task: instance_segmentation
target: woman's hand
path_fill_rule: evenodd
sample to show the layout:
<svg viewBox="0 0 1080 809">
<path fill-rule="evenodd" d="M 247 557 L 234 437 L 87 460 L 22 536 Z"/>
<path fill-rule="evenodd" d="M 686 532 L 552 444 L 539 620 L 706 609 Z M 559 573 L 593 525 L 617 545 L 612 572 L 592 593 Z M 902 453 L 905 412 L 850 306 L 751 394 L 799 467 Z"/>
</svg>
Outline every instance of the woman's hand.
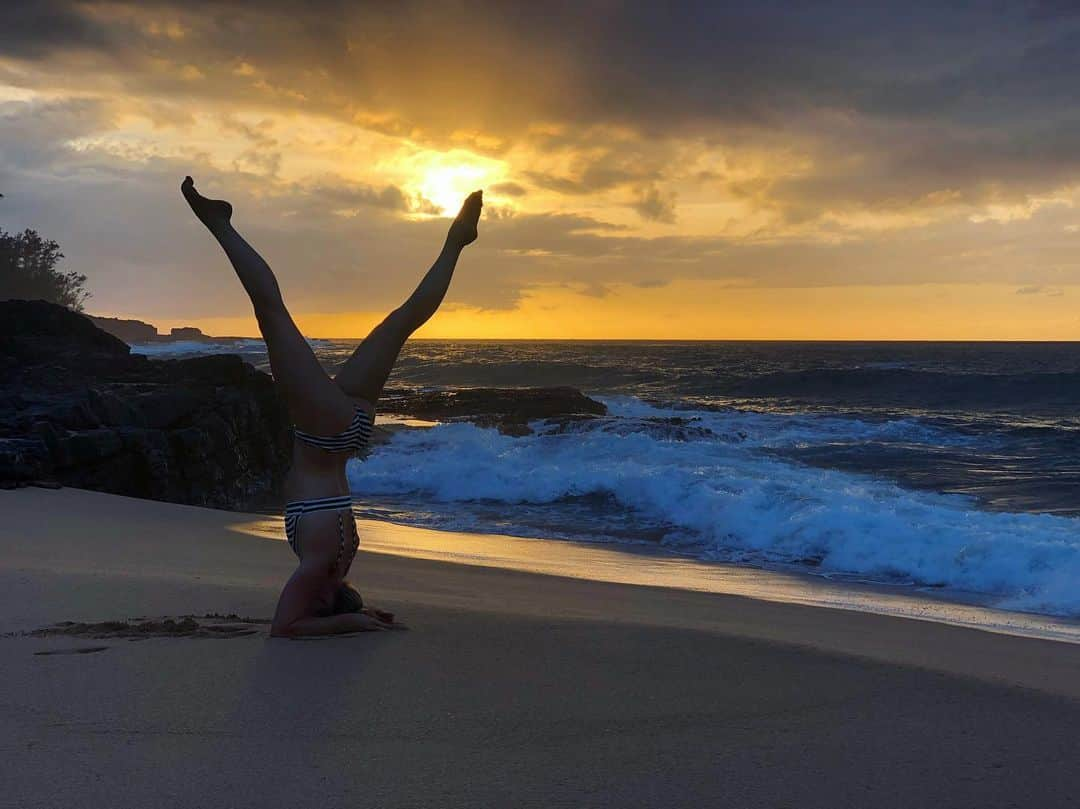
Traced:
<svg viewBox="0 0 1080 809">
<path fill-rule="evenodd" d="M 370 615 L 385 623 L 390 624 L 394 623 L 394 613 L 371 606 L 366 606 L 360 611 Z"/>
<path fill-rule="evenodd" d="M 354 619 L 355 629 L 345 631 L 385 631 L 395 628 L 389 623 L 381 620 L 375 616 L 362 611 L 363 612 L 349 614 L 350 618 Z"/>
</svg>

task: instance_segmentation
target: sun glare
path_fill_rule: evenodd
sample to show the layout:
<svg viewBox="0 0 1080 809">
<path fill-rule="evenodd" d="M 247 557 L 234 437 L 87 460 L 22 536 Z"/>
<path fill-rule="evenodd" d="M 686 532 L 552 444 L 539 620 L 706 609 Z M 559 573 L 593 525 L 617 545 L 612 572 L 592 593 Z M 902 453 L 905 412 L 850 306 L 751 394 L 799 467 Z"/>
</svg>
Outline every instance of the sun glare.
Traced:
<svg viewBox="0 0 1080 809">
<path fill-rule="evenodd" d="M 421 195 L 440 209 L 443 215 L 454 215 L 467 195 L 481 186 L 487 172 L 482 168 L 466 165 L 451 165 L 438 167 L 428 171 L 418 185 L 418 190 Z"/>
<path fill-rule="evenodd" d="M 398 165 L 410 179 L 406 181 L 407 190 L 438 210 L 438 214 L 444 216 L 454 216 L 464 199 L 472 191 L 491 186 L 506 178 L 506 165 L 501 161 L 479 156 L 465 150 L 453 150 L 449 152 L 436 152 L 426 150 L 413 155 Z"/>
</svg>

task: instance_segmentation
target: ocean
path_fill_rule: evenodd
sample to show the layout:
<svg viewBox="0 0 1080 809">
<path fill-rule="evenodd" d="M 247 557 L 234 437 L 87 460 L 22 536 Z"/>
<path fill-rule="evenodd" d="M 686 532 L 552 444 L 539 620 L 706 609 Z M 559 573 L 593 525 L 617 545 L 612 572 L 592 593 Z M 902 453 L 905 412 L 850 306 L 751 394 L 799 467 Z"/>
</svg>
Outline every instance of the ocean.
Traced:
<svg viewBox="0 0 1080 809">
<path fill-rule="evenodd" d="M 802 571 L 826 577 L 928 590 L 1000 608 L 1075 617 L 1080 611 L 1080 343 L 921 343 L 412 341 L 403 351 L 388 386 L 415 389 L 570 385 L 607 404 L 608 416 L 571 426 L 538 424 L 533 435 L 513 437 L 463 422 L 400 429 L 364 461 L 351 461 L 348 472 L 358 515 L 424 527 L 662 548 L 701 560 Z M 166 343 L 135 347 L 137 351 L 163 357 L 229 351 L 268 371 L 262 341 L 234 343 Z M 356 341 L 313 340 L 315 352 L 328 369 L 348 356 Z"/>
</svg>

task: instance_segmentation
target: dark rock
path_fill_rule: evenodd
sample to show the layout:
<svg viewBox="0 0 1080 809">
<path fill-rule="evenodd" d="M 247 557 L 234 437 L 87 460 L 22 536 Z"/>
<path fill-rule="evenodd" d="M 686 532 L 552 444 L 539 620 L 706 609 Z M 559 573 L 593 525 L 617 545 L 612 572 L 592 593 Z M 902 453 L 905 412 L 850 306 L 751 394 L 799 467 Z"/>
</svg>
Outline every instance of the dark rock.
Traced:
<svg viewBox="0 0 1080 809">
<path fill-rule="evenodd" d="M 71 430 L 95 429 L 101 425 L 101 421 L 97 417 L 87 400 L 77 400 L 71 401 L 61 401 L 51 408 L 45 416 L 50 422 Z"/>
<path fill-rule="evenodd" d="M 41 438 L 0 438 L 0 485 L 8 489 L 12 485 L 24 484 L 37 478 L 47 477 L 51 467 L 51 454 L 47 445 Z"/>
<path fill-rule="evenodd" d="M 551 387 L 547 388 L 479 388 L 415 393 L 398 391 L 380 401 L 379 408 L 380 412 L 408 415 L 418 418 L 442 421 L 468 421 L 484 427 L 494 427 L 507 435 L 526 435 L 532 432 L 528 425 L 530 421 L 551 419 L 570 420 L 583 420 L 606 414 L 606 406 L 571 387 Z"/>
<path fill-rule="evenodd" d="M 128 344 L 150 342 L 156 340 L 159 336 L 157 329 L 154 325 L 137 320 L 106 317 L 88 316 L 91 321 L 99 328 Z"/>
<path fill-rule="evenodd" d="M 183 341 L 213 341 L 246 339 L 237 337 L 212 337 L 203 333 L 200 328 L 189 326 L 173 327 L 168 335 L 159 333 L 155 325 L 138 320 L 87 315 L 88 319 L 100 329 L 114 336 L 127 344 L 138 344 Z"/>
<path fill-rule="evenodd" d="M 183 424 L 197 412 L 203 403 L 200 391 L 187 388 L 167 387 L 133 394 L 130 400 L 132 407 L 142 414 L 145 425 L 152 428 L 165 429 Z"/>
<path fill-rule="evenodd" d="M 112 426 L 144 426 L 142 415 L 137 409 L 115 393 L 107 389 L 90 388 L 87 392 L 87 404 L 101 424 Z"/>
<path fill-rule="evenodd" d="M 198 327 L 173 327 L 170 331 L 170 337 L 175 340 L 202 340 L 207 338 Z"/>
<path fill-rule="evenodd" d="M 97 463 L 120 452 L 123 446 L 122 438 L 113 430 L 106 428 L 71 432 L 59 440 L 60 450 L 58 459 L 63 466 L 80 467 Z"/>
<path fill-rule="evenodd" d="M 60 306 L 39 300 L 33 301 L 8 300 L 0 302 L 0 338 L 6 358 L 24 358 L 39 357 L 43 360 L 59 360 L 73 354 L 88 357 L 100 355 L 111 356 L 127 356 L 131 350 L 126 343 L 96 327 L 88 318 Z"/>
<path fill-rule="evenodd" d="M 44 444 L 50 453 L 57 454 L 60 452 L 60 438 L 55 427 L 50 422 L 43 420 L 38 420 L 33 423 L 32 432 L 37 435 Z"/>
<path fill-rule="evenodd" d="M 241 507 L 274 496 L 280 489 L 291 451 L 288 416 L 270 378 L 231 354 L 182 360 L 152 360 L 130 353 L 126 344 L 94 326 L 89 318 L 43 301 L 1 301 L 0 306 L 0 487 L 52 481 L 84 488 L 206 506 Z"/>
</svg>

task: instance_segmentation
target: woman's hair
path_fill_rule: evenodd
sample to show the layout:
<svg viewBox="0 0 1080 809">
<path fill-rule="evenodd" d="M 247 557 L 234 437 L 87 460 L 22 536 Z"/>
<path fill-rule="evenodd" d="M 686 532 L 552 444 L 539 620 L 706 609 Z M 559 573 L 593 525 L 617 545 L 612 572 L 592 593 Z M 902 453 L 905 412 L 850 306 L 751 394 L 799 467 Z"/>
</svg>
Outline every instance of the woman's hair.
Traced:
<svg viewBox="0 0 1080 809">
<path fill-rule="evenodd" d="M 359 591 L 348 582 L 343 581 L 335 592 L 332 609 L 332 614 L 353 613 L 359 613 L 363 608 L 364 604 L 363 599 Z"/>
</svg>

